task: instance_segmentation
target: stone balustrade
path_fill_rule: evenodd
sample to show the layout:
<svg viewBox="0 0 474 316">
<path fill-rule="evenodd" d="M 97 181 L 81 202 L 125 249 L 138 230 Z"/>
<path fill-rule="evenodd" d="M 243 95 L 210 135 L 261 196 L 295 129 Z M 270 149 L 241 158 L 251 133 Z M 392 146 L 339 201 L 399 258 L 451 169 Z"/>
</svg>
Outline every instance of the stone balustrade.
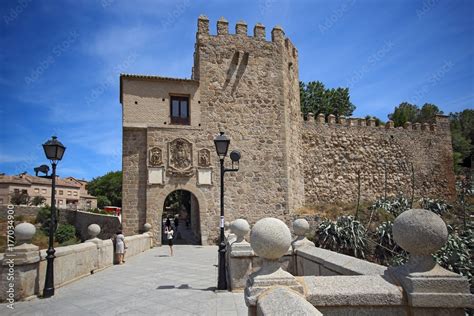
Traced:
<svg viewBox="0 0 474 316">
<path fill-rule="evenodd" d="M 15 227 L 15 237 L 18 243 L 11 251 L 7 251 L 1 258 L 0 272 L 2 280 L 0 291 L 0 302 L 8 301 L 9 297 L 8 289 L 11 282 L 14 286 L 12 290 L 15 302 L 36 295 L 41 295 L 44 285 L 47 262 L 46 257 L 46 249 L 42 250 L 30 243 L 37 229 L 30 223 L 21 223 Z M 56 247 L 54 266 L 54 283 L 56 288 L 63 286 L 76 280 L 114 265 L 114 247 L 111 239 L 103 240 L 97 238 L 101 231 L 100 225 L 92 224 L 87 228 L 90 238 L 83 243 L 69 246 Z M 127 247 L 126 258 L 136 255 L 153 247 L 152 236 L 150 232 L 150 224 L 144 224 L 144 234 L 125 237 L 125 243 Z M 10 280 L 8 275 L 13 275 L 14 279 Z"/>
<path fill-rule="evenodd" d="M 250 230 L 250 226 L 246 220 L 242 219 L 238 219 L 228 224 L 229 232 L 227 235 L 227 263 L 228 283 L 232 291 L 238 291 L 244 289 L 249 275 L 259 269 L 262 264 L 262 259 L 256 255 L 250 245 L 245 239 Z M 291 248 L 289 248 L 285 254 L 279 259 L 280 265 L 285 271 L 291 269 L 292 255 Z"/>
<path fill-rule="evenodd" d="M 393 315 L 464 315 L 464 308 L 472 308 L 474 304 L 474 297 L 470 292 L 467 278 L 444 269 L 435 262 L 431 254 L 439 250 L 447 241 L 447 230 L 446 225 L 439 216 L 427 210 L 415 209 L 404 212 L 396 218 L 393 228 L 394 239 L 400 247 L 411 254 L 407 264 L 394 268 L 389 268 L 319 248 L 304 237 L 310 227 L 304 219 L 298 219 L 292 224 L 296 238 L 290 243 L 291 236 L 288 227 L 278 219 L 266 218 L 257 222 L 251 230 L 250 237 L 250 248 L 261 260 L 261 266 L 257 271 L 246 275 L 245 301 L 249 309 L 249 315 L 266 315 L 296 313 L 307 315 Z M 280 261 L 291 244 L 293 251 L 293 256 L 290 270 L 294 275 L 282 269 Z M 248 263 L 246 271 L 255 271 Z"/>
</svg>

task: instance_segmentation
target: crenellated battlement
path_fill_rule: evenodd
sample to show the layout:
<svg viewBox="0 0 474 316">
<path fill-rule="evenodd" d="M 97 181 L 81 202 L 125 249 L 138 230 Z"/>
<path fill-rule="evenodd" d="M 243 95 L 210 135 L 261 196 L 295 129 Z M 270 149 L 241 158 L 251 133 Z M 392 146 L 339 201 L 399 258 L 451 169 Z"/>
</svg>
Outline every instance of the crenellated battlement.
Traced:
<svg viewBox="0 0 474 316">
<path fill-rule="evenodd" d="M 235 33 L 229 33 L 229 22 L 223 16 L 216 22 L 216 35 L 211 35 L 209 27 L 209 21 L 208 17 L 204 15 L 200 15 L 198 19 L 197 37 L 216 36 L 234 36 L 243 37 L 245 36 L 249 38 L 266 41 L 266 29 L 264 25 L 260 23 L 256 24 L 253 29 L 253 36 L 248 36 L 248 26 L 246 22 L 242 20 L 238 21 L 235 25 Z M 284 44 L 289 56 L 295 58 L 297 58 L 298 53 L 296 48 L 289 39 L 285 37 L 284 29 L 278 25 L 271 30 L 271 42 Z"/>
<path fill-rule="evenodd" d="M 315 117 L 313 113 L 308 113 L 306 117 L 302 116 L 307 125 L 313 122 L 319 125 L 333 126 L 366 127 L 384 129 L 395 129 L 421 131 L 436 131 L 447 127 L 449 130 L 449 120 L 447 124 L 442 124 L 447 121 L 447 117 L 443 115 L 436 115 L 436 123 L 429 124 L 427 123 L 416 123 L 406 122 L 403 127 L 395 127 L 394 122 L 390 120 L 383 124 L 377 125 L 375 119 L 371 118 L 368 119 L 364 118 L 360 118 L 340 116 L 339 118 L 332 114 L 327 116 L 321 113 Z"/>
</svg>

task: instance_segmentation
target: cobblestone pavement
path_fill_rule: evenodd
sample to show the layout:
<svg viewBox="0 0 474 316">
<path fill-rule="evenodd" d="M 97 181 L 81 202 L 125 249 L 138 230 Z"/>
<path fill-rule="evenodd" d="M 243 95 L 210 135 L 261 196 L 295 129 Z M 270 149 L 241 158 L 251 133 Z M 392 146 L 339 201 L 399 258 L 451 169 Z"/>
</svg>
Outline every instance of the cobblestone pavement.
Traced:
<svg viewBox="0 0 474 316">
<path fill-rule="evenodd" d="M 67 316 L 80 315 L 248 315 L 244 300 L 243 293 L 214 292 L 217 281 L 217 246 L 208 246 L 174 245 L 175 255 L 170 258 L 168 246 L 158 247 L 128 259 L 124 265 L 116 265 L 57 289 L 55 296 L 49 299 L 35 299 L 30 301 L 14 303 L 15 310 L 8 310 L 3 303 L 0 307 L 0 315 L 63 315 Z"/>
</svg>

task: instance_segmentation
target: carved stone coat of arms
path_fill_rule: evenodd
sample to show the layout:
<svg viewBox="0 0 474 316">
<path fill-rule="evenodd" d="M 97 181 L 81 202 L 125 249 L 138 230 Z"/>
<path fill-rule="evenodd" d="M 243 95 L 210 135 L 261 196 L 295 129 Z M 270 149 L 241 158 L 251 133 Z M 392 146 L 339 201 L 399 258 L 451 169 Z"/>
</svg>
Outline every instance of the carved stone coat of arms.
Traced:
<svg viewBox="0 0 474 316">
<path fill-rule="evenodd" d="M 191 176 L 193 173 L 193 164 L 192 143 L 182 138 L 178 138 L 168 143 L 169 148 L 168 149 L 168 172 L 173 175 L 178 176 Z"/>
<path fill-rule="evenodd" d="M 149 150 L 149 166 L 153 167 L 157 167 L 162 165 L 163 164 L 162 157 L 162 151 L 161 149 L 157 147 L 154 147 Z"/>
<path fill-rule="evenodd" d="M 201 167 L 209 167 L 210 165 L 210 151 L 207 149 L 200 149 L 198 153 L 198 165 Z"/>
</svg>

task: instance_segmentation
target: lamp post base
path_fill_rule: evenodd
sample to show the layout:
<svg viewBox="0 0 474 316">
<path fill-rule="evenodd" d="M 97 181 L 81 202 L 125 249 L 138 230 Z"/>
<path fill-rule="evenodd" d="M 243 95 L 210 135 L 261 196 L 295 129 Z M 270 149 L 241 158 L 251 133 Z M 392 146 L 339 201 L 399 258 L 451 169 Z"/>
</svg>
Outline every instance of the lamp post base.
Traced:
<svg viewBox="0 0 474 316">
<path fill-rule="evenodd" d="M 219 267 L 218 276 L 218 285 L 217 289 L 220 290 L 227 290 L 226 266 L 225 261 L 226 250 L 226 246 L 224 242 L 219 243 L 219 248 L 218 252 L 219 256 L 218 269 Z"/>
</svg>

